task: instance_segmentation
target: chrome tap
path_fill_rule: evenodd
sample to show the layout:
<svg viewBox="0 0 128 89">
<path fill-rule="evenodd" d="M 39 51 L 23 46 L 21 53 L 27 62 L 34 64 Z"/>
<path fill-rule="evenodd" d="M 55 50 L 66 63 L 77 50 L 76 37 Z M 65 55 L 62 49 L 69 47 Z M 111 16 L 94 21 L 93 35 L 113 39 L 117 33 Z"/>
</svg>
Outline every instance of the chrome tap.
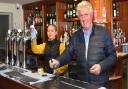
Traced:
<svg viewBox="0 0 128 89">
<path fill-rule="evenodd" d="M 20 29 L 19 28 L 17 33 L 16 40 L 16 66 L 20 66 L 20 59 L 19 54 L 20 56 L 19 52 L 20 44 L 22 37 L 22 30 Z"/>
<path fill-rule="evenodd" d="M 14 65 L 15 64 L 14 59 L 14 42 L 16 37 L 15 34 L 15 30 L 12 30 L 11 43 L 11 65 Z"/>
<path fill-rule="evenodd" d="M 23 34 L 23 63 L 22 67 L 25 68 L 26 68 L 26 43 L 29 39 L 30 41 L 30 35 L 26 34 L 30 31 L 29 30 L 27 31 L 25 30 Z"/>
<path fill-rule="evenodd" d="M 6 47 L 5 45 L 6 49 L 5 47 L 6 51 L 6 56 L 5 63 L 8 64 L 9 64 L 9 42 L 11 35 L 11 30 L 9 28 L 6 39 L 5 38 L 5 43 Z"/>
</svg>

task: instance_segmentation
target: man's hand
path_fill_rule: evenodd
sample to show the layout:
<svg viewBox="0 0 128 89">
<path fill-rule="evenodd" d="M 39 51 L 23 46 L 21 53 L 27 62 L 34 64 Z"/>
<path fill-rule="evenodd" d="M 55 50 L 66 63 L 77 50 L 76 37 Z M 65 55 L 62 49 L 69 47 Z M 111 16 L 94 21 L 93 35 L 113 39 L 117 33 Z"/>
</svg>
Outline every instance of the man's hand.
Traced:
<svg viewBox="0 0 128 89">
<path fill-rule="evenodd" d="M 35 25 L 31 25 L 30 27 L 31 33 L 31 40 L 33 40 L 36 36 L 37 32 L 34 26 Z"/>
<path fill-rule="evenodd" d="M 100 64 L 95 64 L 90 68 L 89 72 L 90 70 L 90 73 L 97 75 L 99 75 L 101 71 L 101 67 Z"/>
<path fill-rule="evenodd" d="M 60 64 L 58 60 L 54 59 L 51 59 L 49 62 L 50 69 L 51 68 L 55 69 L 55 68 L 59 67 L 59 63 Z"/>
</svg>

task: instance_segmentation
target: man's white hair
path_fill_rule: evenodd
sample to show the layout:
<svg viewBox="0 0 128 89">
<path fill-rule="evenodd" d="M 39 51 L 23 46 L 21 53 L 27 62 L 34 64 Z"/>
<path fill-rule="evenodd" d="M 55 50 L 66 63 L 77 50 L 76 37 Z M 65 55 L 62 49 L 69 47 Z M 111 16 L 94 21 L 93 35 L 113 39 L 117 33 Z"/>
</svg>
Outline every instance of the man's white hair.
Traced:
<svg viewBox="0 0 128 89">
<path fill-rule="evenodd" d="M 79 12 L 83 7 L 87 7 L 90 13 L 93 12 L 93 7 L 91 3 L 87 1 L 82 1 L 79 3 L 78 4 L 76 8 L 78 15 L 79 17 Z"/>
</svg>

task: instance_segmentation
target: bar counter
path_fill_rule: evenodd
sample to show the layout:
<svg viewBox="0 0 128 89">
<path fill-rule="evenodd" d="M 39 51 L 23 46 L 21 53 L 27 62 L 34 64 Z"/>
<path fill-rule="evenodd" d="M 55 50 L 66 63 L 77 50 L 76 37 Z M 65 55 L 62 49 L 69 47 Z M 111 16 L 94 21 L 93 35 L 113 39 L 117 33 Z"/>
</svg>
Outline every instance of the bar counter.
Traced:
<svg viewBox="0 0 128 89">
<path fill-rule="evenodd" d="M 128 53 L 117 52 L 117 60 L 115 65 L 111 68 L 110 73 L 109 81 L 112 88 L 113 89 L 125 89 L 125 77 L 127 78 L 128 76 L 126 76 L 124 77 L 124 72 L 128 72 L 125 70 L 124 69 L 124 65 L 125 67 L 124 62 L 125 61 L 127 61 L 128 64 Z"/>
<path fill-rule="evenodd" d="M 1 63 L 0 68 L 0 89 L 67 89 L 65 88 L 70 89 L 98 89 L 98 86 L 77 80 L 76 80 L 62 76 L 57 76 L 50 74 L 46 73 L 46 75 L 44 76 L 42 76 L 35 72 L 36 73 L 32 73 L 30 70 L 19 68 L 21 67 L 12 66 Z"/>
<path fill-rule="evenodd" d="M 54 79 L 48 81 L 36 83 L 35 84 L 31 84 L 31 85 L 27 83 L 15 80 L 16 79 L 11 79 L 7 77 L 0 75 L 0 89 L 67 89 L 65 88 L 72 89 L 98 89 L 98 86 L 97 86 L 87 83 L 81 81 L 75 80 L 68 78 L 60 77 L 56 79 L 52 78 Z M 109 75 L 111 75 L 109 79 L 111 87 L 113 88 L 111 89 L 124 89 L 123 78 L 123 63 L 121 63 L 125 60 L 128 60 L 128 54 L 124 53 L 119 53 L 117 54 L 118 58 L 116 64 L 112 67 L 110 72 L 111 74 Z"/>
<path fill-rule="evenodd" d="M 29 85 L 22 82 L 18 82 L 14 80 L 4 77 L 0 75 L 0 89 L 67 89 L 65 88 L 70 89 L 98 89 L 98 87 L 94 85 L 87 83 L 83 83 L 83 82 L 70 79 L 65 78 L 61 78 L 48 81 L 44 82 L 37 83 L 32 85 Z"/>
</svg>

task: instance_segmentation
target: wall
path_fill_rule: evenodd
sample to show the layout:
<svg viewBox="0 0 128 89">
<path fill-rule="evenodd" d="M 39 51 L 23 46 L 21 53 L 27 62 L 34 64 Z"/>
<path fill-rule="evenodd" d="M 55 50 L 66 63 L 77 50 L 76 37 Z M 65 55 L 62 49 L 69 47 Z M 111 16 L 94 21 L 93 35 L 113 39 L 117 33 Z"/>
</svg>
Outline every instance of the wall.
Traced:
<svg viewBox="0 0 128 89">
<path fill-rule="evenodd" d="M 21 4 L 19 9 L 16 9 L 16 4 L 10 4 L 4 3 L 0 3 L 0 12 L 11 12 L 13 15 L 13 22 L 12 20 L 13 24 L 13 28 L 16 27 L 14 28 L 19 28 L 23 29 L 23 11 L 21 6 Z"/>
</svg>

